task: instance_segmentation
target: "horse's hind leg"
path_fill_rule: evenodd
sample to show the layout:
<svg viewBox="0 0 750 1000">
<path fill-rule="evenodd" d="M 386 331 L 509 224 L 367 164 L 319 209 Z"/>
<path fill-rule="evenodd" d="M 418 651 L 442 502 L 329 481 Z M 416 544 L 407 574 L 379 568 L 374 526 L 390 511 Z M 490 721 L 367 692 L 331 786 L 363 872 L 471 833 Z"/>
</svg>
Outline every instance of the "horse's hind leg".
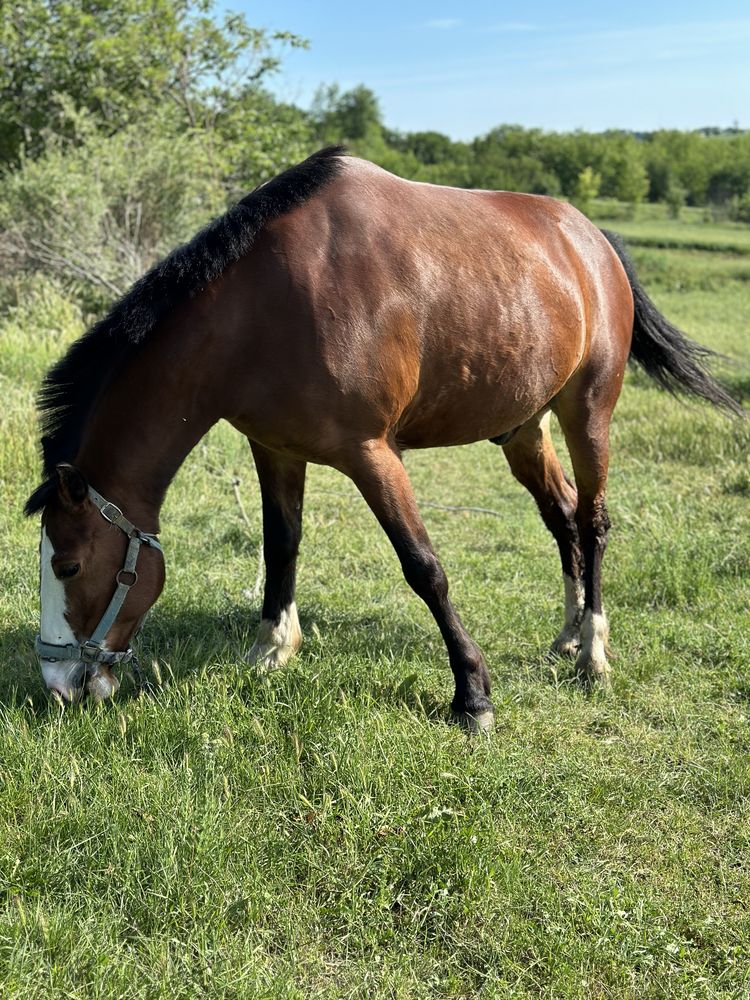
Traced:
<svg viewBox="0 0 750 1000">
<path fill-rule="evenodd" d="M 607 660 L 609 629 L 601 598 L 601 567 L 610 526 L 605 500 L 609 452 L 609 422 L 620 384 L 613 379 L 609 392 L 578 391 L 573 387 L 559 396 L 554 405 L 571 457 L 578 494 L 576 517 L 584 563 L 584 613 L 581 626 L 581 645 L 576 663 L 579 676 L 609 686 L 610 668 Z"/>
<path fill-rule="evenodd" d="M 455 716 L 472 731 L 488 731 L 493 724 L 494 712 L 490 697 L 490 679 L 482 654 L 467 632 L 449 599 L 447 578 L 435 554 L 420 515 L 410 482 L 399 456 L 387 441 L 369 441 L 341 462 L 339 467 L 352 478 L 388 536 L 399 558 L 406 581 L 431 611 L 439 627 L 446 645 L 455 680 L 455 695 L 452 705 Z"/>
<path fill-rule="evenodd" d="M 304 462 L 285 458 L 271 452 L 254 442 L 250 442 L 254 457 L 262 495 L 264 550 L 266 572 L 261 622 L 256 639 L 247 656 L 249 662 L 256 663 L 265 670 L 281 667 L 294 655 L 301 643 L 301 634 L 295 601 L 296 563 L 302 528 L 302 509 L 306 466 Z"/>
<path fill-rule="evenodd" d="M 584 608 L 583 563 L 576 520 L 577 497 L 576 490 L 566 478 L 555 451 L 549 430 L 550 416 L 549 411 L 524 424 L 503 448 L 513 474 L 529 491 L 537 503 L 542 519 L 557 543 L 561 559 L 565 596 L 565 613 L 564 626 L 552 644 L 552 652 L 575 657 L 580 645 L 580 629 Z"/>
</svg>

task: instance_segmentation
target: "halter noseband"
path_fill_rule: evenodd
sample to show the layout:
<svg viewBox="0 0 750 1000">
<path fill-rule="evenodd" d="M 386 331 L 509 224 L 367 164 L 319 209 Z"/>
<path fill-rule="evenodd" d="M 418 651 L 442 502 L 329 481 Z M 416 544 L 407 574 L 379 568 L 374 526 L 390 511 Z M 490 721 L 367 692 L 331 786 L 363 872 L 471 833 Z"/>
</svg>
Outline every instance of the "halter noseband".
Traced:
<svg viewBox="0 0 750 1000">
<path fill-rule="evenodd" d="M 129 539 L 123 566 L 115 575 L 116 589 L 96 628 L 90 638 L 79 644 L 60 645 L 43 641 L 40 633 L 35 640 L 35 651 L 40 658 L 52 662 L 76 660 L 91 664 L 102 664 L 111 665 L 125 663 L 132 659 L 133 651 L 131 647 L 124 651 L 113 652 L 103 649 L 103 642 L 121 609 L 130 589 L 138 580 L 136 567 L 140 546 L 144 544 L 161 552 L 162 548 L 155 535 L 141 531 L 126 518 L 120 508 L 108 501 L 89 485 L 87 494 L 105 520 L 121 529 Z"/>
</svg>

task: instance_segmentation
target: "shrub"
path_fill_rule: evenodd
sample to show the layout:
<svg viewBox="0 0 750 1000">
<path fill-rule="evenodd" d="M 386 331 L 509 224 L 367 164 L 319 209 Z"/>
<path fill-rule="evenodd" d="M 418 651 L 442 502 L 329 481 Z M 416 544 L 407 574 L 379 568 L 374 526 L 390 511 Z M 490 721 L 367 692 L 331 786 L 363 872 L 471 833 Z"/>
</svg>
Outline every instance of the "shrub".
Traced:
<svg viewBox="0 0 750 1000">
<path fill-rule="evenodd" d="M 51 141 L 42 157 L 23 161 L 19 169 L 6 176 L 4 197 L 0 205 L 0 263 L 6 271 L 40 271 L 78 285 L 89 298 L 119 295 L 150 265 L 225 207 L 225 195 L 209 135 L 201 132 L 172 134 L 155 122 L 147 129 L 132 126 L 108 138 L 92 129 L 78 147 Z"/>
</svg>

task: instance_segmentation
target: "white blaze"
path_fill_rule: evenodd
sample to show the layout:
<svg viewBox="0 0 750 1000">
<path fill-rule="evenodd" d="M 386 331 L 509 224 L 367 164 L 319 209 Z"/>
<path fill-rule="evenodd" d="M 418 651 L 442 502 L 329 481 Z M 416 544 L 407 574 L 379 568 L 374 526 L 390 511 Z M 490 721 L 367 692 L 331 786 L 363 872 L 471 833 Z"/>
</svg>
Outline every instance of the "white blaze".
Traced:
<svg viewBox="0 0 750 1000">
<path fill-rule="evenodd" d="M 54 551 L 52 544 L 47 535 L 46 529 L 42 527 L 40 554 L 41 562 L 40 585 L 41 621 L 41 639 L 46 642 L 63 645 L 76 642 L 75 636 L 66 618 L 67 602 L 64 583 L 55 576 L 52 566 Z"/>
<path fill-rule="evenodd" d="M 52 567 L 53 547 L 46 533 L 46 529 L 42 526 L 40 553 L 40 594 L 41 616 L 40 632 L 42 641 L 58 645 L 76 644 L 77 640 L 65 616 L 67 605 L 64 583 L 56 577 Z M 70 700 L 76 695 L 79 681 L 82 674 L 82 664 L 78 661 L 69 661 L 57 662 L 41 659 L 42 672 L 47 687 L 56 690 Z"/>
</svg>

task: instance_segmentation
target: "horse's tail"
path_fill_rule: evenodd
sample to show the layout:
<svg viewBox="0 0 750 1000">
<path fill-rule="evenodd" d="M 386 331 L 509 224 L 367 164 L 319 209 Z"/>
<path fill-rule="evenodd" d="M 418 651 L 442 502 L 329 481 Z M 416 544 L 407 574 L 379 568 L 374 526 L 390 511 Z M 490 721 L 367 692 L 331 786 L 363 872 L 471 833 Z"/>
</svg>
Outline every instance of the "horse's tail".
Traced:
<svg viewBox="0 0 750 1000">
<path fill-rule="evenodd" d="M 632 344 L 630 358 L 665 389 L 674 394 L 681 390 L 701 398 L 736 415 L 746 416 L 747 412 L 711 373 L 707 364 L 707 359 L 717 356 L 715 352 L 691 340 L 664 317 L 657 309 L 638 280 L 634 265 L 618 235 L 602 229 L 603 234 L 613 248 L 623 266 L 631 287 L 635 307 Z"/>
</svg>

